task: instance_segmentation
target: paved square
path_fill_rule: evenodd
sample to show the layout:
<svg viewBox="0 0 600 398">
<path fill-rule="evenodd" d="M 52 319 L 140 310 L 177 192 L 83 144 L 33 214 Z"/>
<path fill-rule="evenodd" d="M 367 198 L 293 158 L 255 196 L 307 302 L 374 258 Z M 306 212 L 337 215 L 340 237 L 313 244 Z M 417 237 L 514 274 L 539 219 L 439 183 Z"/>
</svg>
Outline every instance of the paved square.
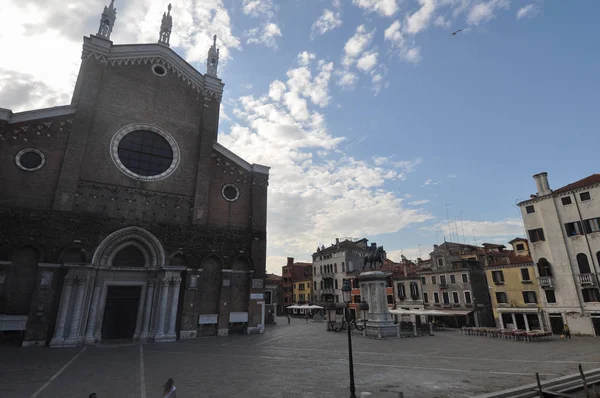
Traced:
<svg viewBox="0 0 600 398">
<path fill-rule="evenodd" d="M 348 367 L 347 334 L 325 332 L 325 323 L 307 323 L 300 319 L 294 319 L 289 327 L 285 319 L 279 317 L 277 325 L 268 327 L 265 335 L 214 337 L 172 343 L 116 346 L 106 345 L 95 347 L 65 349 L 0 347 L 0 397 L 48 397 L 87 397 L 90 392 L 97 392 L 100 398 L 115 397 L 161 397 L 161 384 L 169 377 L 175 378 L 179 398 L 192 397 L 348 397 Z M 534 382 L 534 372 L 540 372 L 546 378 L 575 373 L 579 362 L 587 369 L 600 367 L 600 339 L 582 338 L 535 343 L 528 343 L 461 335 L 455 331 L 446 331 L 430 337 L 383 340 L 366 339 L 356 336 L 353 340 L 357 393 L 370 392 L 372 397 L 398 397 L 393 391 L 403 391 L 406 398 L 420 397 L 464 397 Z"/>
</svg>

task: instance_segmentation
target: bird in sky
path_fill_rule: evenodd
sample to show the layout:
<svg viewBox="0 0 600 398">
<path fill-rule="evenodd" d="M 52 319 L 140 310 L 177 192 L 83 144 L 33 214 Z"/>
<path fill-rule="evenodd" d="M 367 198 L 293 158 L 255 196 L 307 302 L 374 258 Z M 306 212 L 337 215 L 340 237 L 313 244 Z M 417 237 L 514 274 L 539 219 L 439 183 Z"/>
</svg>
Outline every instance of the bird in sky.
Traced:
<svg viewBox="0 0 600 398">
<path fill-rule="evenodd" d="M 460 29 L 450 34 L 450 36 L 454 36 L 458 33 L 462 31 L 462 29 Z"/>
</svg>

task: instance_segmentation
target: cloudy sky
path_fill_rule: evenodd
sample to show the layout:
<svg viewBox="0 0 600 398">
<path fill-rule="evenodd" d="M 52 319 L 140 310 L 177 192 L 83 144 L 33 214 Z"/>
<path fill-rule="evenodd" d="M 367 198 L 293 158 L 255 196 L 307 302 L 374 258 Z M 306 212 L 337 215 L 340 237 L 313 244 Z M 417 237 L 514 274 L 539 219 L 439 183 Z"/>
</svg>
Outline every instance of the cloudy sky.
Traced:
<svg viewBox="0 0 600 398">
<path fill-rule="evenodd" d="M 222 57 L 219 71 L 225 85 L 219 141 L 247 160 L 271 166 L 268 229 L 268 270 L 279 273 L 287 255 L 307 262 L 318 244 L 330 245 L 338 237 L 365 237 L 385 246 L 389 257 L 398 260 L 401 251 L 410 258 L 427 257 L 432 245 L 445 239 L 469 243 L 504 242 L 524 233 L 515 203 L 536 191 L 531 175 L 547 170 L 553 189 L 597 172 L 600 89 L 600 60 L 598 49 L 600 1 L 487 0 L 172 0 L 174 25 L 170 46 L 203 73 L 212 35 L 217 34 Z M 69 103 L 79 65 L 82 36 L 96 32 L 101 11 L 108 0 L 64 0 L 48 8 L 44 0 L 2 0 L 3 28 L 0 32 L 0 106 L 18 111 Z M 115 0 L 119 15 L 112 36 L 114 43 L 157 42 L 161 16 L 169 0 Z"/>
</svg>

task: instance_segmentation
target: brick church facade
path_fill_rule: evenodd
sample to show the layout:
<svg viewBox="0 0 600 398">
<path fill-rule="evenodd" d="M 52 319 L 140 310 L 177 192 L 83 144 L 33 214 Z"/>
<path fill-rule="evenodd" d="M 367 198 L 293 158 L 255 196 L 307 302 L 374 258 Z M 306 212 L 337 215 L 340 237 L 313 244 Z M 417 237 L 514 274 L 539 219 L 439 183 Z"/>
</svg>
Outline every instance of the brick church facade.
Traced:
<svg viewBox="0 0 600 398">
<path fill-rule="evenodd" d="M 113 0 L 102 15 L 98 33 L 84 38 L 82 61 L 70 105 L 15 113 L 0 107 L 0 316 L 21 316 L 25 324 L 22 345 L 79 346 L 117 338 L 159 342 L 208 335 L 225 335 L 232 331 L 263 333 L 265 321 L 264 282 L 265 273 L 268 167 L 246 162 L 217 142 L 220 104 L 224 85 L 217 75 L 219 52 L 215 40 L 208 54 L 206 75 L 199 72 L 168 47 L 172 23 L 170 12 L 163 15 L 158 44 L 115 45 L 109 38 L 117 18 Z"/>
</svg>

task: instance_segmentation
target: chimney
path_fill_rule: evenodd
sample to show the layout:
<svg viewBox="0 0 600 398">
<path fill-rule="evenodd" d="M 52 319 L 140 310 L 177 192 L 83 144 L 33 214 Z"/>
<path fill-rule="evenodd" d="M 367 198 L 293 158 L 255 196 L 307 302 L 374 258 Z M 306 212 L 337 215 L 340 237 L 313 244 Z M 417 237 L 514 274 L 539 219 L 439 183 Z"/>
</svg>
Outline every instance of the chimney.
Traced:
<svg viewBox="0 0 600 398">
<path fill-rule="evenodd" d="M 439 247 L 436 243 L 435 245 L 434 243 L 433 248 L 434 251 L 438 250 L 438 246 Z"/>
<path fill-rule="evenodd" d="M 547 176 L 547 172 L 543 172 L 533 176 L 534 180 L 536 184 L 537 192 L 537 196 L 544 196 L 549 194 L 552 193 L 551 189 L 550 189 Z"/>
<path fill-rule="evenodd" d="M 294 262 L 294 258 L 292 257 L 287 257 L 287 265 L 290 266 L 288 265 L 293 265 Z"/>
</svg>

